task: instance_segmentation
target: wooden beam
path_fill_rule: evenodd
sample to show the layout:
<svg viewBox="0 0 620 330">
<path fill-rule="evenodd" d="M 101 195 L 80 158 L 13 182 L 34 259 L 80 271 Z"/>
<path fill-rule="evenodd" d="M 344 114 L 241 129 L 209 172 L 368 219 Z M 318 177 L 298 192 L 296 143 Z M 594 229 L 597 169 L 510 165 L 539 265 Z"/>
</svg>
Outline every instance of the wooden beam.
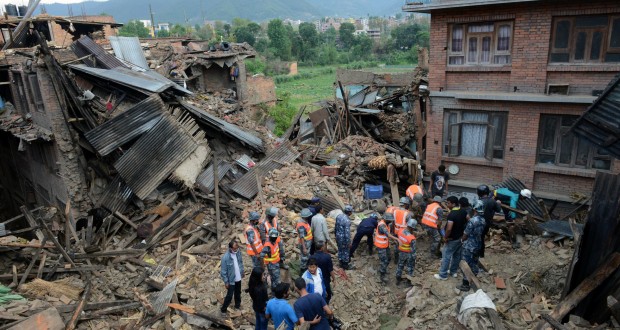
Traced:
<svg viewBox="0 0 620 330">
<path fill-rule="evenodd" d="M 21 280 L 19 282 L 18 286 L 24 284 L 27 278 L 35 264 L 38 259 L 40 254 L 41 254 L 43 246 L 45 246 L 46 241 L 46 237 L 41 243 L 41 247 L 37 249 L 29 265 L 26 270 L 22 276 Z"/>
<path fill-rule="evenodd" d="M 214 192 L 215 201 L 216 221 L 216 225 L 217 241 L 219 242 L 221 239 L 221 220 L 220 205 L 219 182 L 218 159 L 217 157 L 213 157 Z M 260 189 L 260 183 L 259 186 Z"/>
<path fill-rule="evenodd" d="M 224 319 L 220 317 L 210 314 L 203 312 L 196 311 L 193 307 L 188 306 L 174 303 L 169 303 L 168 306 L 173 309 L 182 311 L 191 314 L 199 316 L 219 325 L 231 330 L 235 328 L 232 320 L 228 319 Z"/>
<path fill-rule="evenodd" d="M 469 282 L 473 284 L 478 289 L 482 289 L 482 285 L 478 278 L 474 275 L 471 269 L 467 263 L 462 259 L 459 264 L 461 269 L 464 273 Z M 493 329 L 500 330 L 505 329 L 499 316 L 496 310 L 489 308 L 485 308 L 493 325 Z"/>
<path fill-rule="evenodd" d="M 117 211 L 113 213 L 114 216 L 131 226 L 132 228 L 136 230 L 138 229 L 138 225 L 137 225 L 128 218 L 123 215 Z"/>
<path fill-rule="evenodd" d="M 89 275 L 85 289 L 79 302 L 76 306 L 75 310 L 71 318 L 66 325 L 66 330 L 73 330 L 76 328 L 78 321 L 79 321 L 86 303 L 90 298 L 91 288 L 92 284 Z"/>
<path fill-rule="evenodd" d="M 620 265 L 620 253 L 614 252 L 608 260 L 589 276 L 585 279 L 559 303 L 549 315 L 556 320 L 560 320 L 563 318 L 585 298 L 594 290 L 600 286 Z M 547 321 L 541 319 L 536 328 L 538 330 L 542 330 L 547 325 Z"/>
<path fill-rule="evenodd" d="M 616 298 L 611 295 L 607 297 L 607 305 L 609 308 L 613 317 L 617 320 L 616 321 L 620 323 L 620 304 Z"/>
<path fill-rule="evenodd" d="M 565 326 L 551 317 L 550 315 L 546 314 L 542 313 L 544 314 L 541 314 L 541 318 L 548 322 L 554 329 L 559 330 L 569 330 L 569 328 Z"/>
</svg>

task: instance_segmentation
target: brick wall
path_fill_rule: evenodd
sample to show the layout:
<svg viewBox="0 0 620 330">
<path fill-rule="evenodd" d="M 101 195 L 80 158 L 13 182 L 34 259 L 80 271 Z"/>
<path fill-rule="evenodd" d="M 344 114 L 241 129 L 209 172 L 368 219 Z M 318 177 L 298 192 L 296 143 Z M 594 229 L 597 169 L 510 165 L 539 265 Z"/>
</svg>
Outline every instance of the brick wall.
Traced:
<svg viewBox="0 0 620 330">
<path fill-rule="evenodd" d="M 447 67 L 448 27 L 450 23 L 462 23 L 509 20 L 514 22 L 512 52 L 512 64 L 505 67 L 501 67 L 490 70 L 504 70 L 509 73 L 508 80 L 502 82 L 502 88 L 507 85 L 510 92 L 516 86 L 520 92 L 531 93 L 544 93 L 547 83 L 556 82 L 560 75 L 556 74 L 548 77 L 547 71 L 585 72 L 596 73 L 603 71 L 620 71 L 620 64 L 579 65 L 549 65 L 548 59 L 553 17 L 557 16 L 620 13 L 620 7 L 615 0 L 597 0 L 585 2 L 572 0 L 563 2 L 561 7 L 553 3 L 539 3 L 534 7 L 527 4 L 509 4 L 501 6 L 494 5 L 487 8 L 464 9 L 436 11 L 432 13 L 430 39 L 430 90 L 437 91 L 441 87 L 445 89 L 464 85 L 482 90 L 488 88 L 488 84 L 482 76 L 488 76 L 493 80 L 499 75 L 489 72 L 489 67 Z M 603 89 L 609 81 L 603 82 L 602 78 L 594 81 L 571 79 L 572 91 L 589 94 L 592 89 Z M 453 74 L 453 71 L 468 71 L 473 74 Z"/>
<path fill-rule="evenodd" d="M 474 91 L 479 90 L 503 92 L 510 92 L 510 72 L 489 72 L 481 75 L 479 72 L 450 72 L 446 74 L 447 82 L 446 89 L 452 91 Z"/>
<path fill-rule="evenodd" d="M 548 192 L 551 193 L 561 193 L 567 195 L 575 192 L 583 195 L 590 196 L 594 182 L 594 178 L 578 177 L 569 175 L 555 174 L 550 173 L 536 172 L 534 178 L 534 182 L 533 186 L 535 190 Z"/>
<path fill-rule="evenodd" d="M 604 88 L 612 79 L 615 76 L 616 72 L 548 72 L 548 84 L 569 84 L 569 94 L 591 94 L 593 90 L 603 90 Z"/>
<path fill-rule="evenodd" d="M 456 164 L 459 168 L 459 173 L 450 177 L 453 180 L 462 180 L 487 183 L 489 184 L 502 181 L 503 175 L 503 171 L 502 167 L 481 165 L 477 164 L 469 164 L 457 159 L 450 159 L 445 161 L 446 164 Z M 482 161 L 477 161 L 481 164 L 485 162 Z"/>
</svg>

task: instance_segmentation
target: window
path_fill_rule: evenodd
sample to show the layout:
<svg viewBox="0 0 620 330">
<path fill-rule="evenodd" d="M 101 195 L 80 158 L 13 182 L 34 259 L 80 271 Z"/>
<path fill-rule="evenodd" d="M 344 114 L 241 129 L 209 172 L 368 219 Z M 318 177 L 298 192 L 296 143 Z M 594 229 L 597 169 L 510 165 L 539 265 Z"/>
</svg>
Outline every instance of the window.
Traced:
<svg viewBox="0 0 620 330">
<path fill-rule="evenodd" d="M 504 155 L 504 146 L 506 127 L 506 113 L 497 112 L 467 111 L 451 110 L 445 112 L 444 125 L 444 154 L 453 157 L 463 156 L 464 157 L 485 158 L 489 160 L 498 159 L 503 159 Z"/>
<path fill-rule="evenodd" d="M 448 65 L 489 65 L 494 64 L 498 65 L 511 64 L 511 58 L 512 34 L 513 27 L 512 22 L 490 22 L 470 24 L 454 24 L 450 26 L 450 33 L 448 51 Z"/>
<path fill-rule="evenodd" d="M 551 51 L 549 59 L 550 63 L 591 63 L 620 62 L 620 16 L 596 15 L 594 16 L 560 17 L 554 19 L 553 32 L 551 43 Z"/>
<path fill-rule="evenodd" d="M 32 100 L 35 105 L 38 112 L 44 112 L 45 108 L 44 107 L 44 102 L 40 89 L 38 81 L 37 76 L 36 74 L 28 74 L 28 78 L 30 86 L 32 92 L 33 100 Z"/>
<path fill-rule="evenodd" d="M 586 140 L 578 137 L 569 131 L 571 126 L 576 122 L 579 116 L 570 116 L 542 115 L 540 123 L 538 149 L 538 162 L 544 164 L 579 168 L 611 170 L 611 158 L 609 154 L 603 150 L 598 149 Z"/>
</svg>

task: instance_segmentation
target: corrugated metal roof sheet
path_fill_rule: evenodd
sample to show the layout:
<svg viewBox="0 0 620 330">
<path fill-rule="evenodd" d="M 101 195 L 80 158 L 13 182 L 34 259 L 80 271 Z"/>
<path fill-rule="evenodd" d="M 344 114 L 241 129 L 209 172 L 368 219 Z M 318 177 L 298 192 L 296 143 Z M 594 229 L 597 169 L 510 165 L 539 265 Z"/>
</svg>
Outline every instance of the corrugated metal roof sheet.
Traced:
<svg viewBox="0 0 620 330">
<path fill-rule="evenodd" d="M 182 118 L 179 123 L 171 114 L 164 112 L 162 118 L 153 128 L 143 135 L 137 141 L 114 165 L 120 175 L 138 198 L 144 199 L 176 169 L 187 157 L 195 151 L 198 145 L 191 133 L 186 128 L 197 126 L 191 118 Z"/>
<path fill-rule="evenodd" d="M 255 150 L 255 151 L 264 152 L 263 141 L 258 137 L 242 129 L 236 125 L 227 122 L 214 116 L 199 108 L 185 101 L 178 99 L 181 105 L 199 118 L 200 122 L 220 132 L 224 133 L 230 137 L 237 140 Z"/>
<path fill-rule="evenodd" d="M 93 55 L 96 60 L 92 62 L 89 58 L 82 61 L 88 65 L 88 66 L 106 69 L 110 69 L 120 67 L 126 67 L 123 63 L 113 55 L 109 53 L 102 47 L 96 43 L 90 38 L 87 36 L 83 36 L 73 43 L 71 47 L 78 57 L 83 57 L 87 55 Z"/>
<path fill-rule="evenodd" d="M 610 83 L 602 94 L 577 121 L 571 128 L 572 132 L 578 136 L 582 137 L 599 147 L 605 150 L 615 157 L 620 159 L 620 72 Z"/>
<path fill-rule="evenodd" d="M 150 129 L 158 123 L 165 110 L 166 106 L 162 100 L 157 94 L 154 94 L 108 121 L 85 134 L 86 138 L 90 143 L 100 154 L 104 156 L 126 143 L 132 140 Z"/>
<path fill-rule="evenodd" d="M 102 207 L 113 213 L 117 211 L 123 213 L 129 205 L 131 198 L 133 194 L 131 190 L 125 183 L 119 175 L 114 180 L 110 182 L 96 204 L 98 207 Z"/>
<path fill-rule="evenodd" d="M 259 177 L 265 176 L 270 172 L 276 169 L 282 168 L 284 164 L 293 162 L 299 156 L 299 152 L 292 147 L 288 141 L 287 141 L 276 149 L 232 185 L 231 189 L 240 195 L 248 199 L 253 198 L 258 192 L 258 187 L 255 173 L 258 169 Z"/>
<path fill-rule="evenodd" d="M 533 214 L 539 217 L 543 217 L 543 211 L 538 203 L 538 200 L 534 194 L 532 194 L 532 198 L 523 198 L 518 200 L 517 208 L 521 210 L 527 210 L 531 214 Z M 519 192 L 522 190 L 527 188 L 521 181 L 513 177 L 509 177 L 508 179 L 501 183 L 497 184 L 498 187 L 502 187 L 507 188 L 515 192 Z"/>
<path fill-rule="evenodd" d="M 214 179 L 213 171 L 214 173 L 213 164 L 212 162 L 198 177 L 196 180 L 196 187 L 206 194 L 212 193 L 211 192 L 215 188 Z M 218 161 L 218 175 L 220 181 L 232 167 L 232 164 L 224 161 Z"/>
<path fill-rule="evenodd" d="M 108 38 L 113 49 L 116 57 L 135 65 L 140 67 L 144 69 L 150 69 L 140 43 L 139 39 L 136 37 L 109 36 Z"/>
<path fill-rule="evenodd" d="M 81 64 L 69 64 L 70 68 L 102 79 L 109 80 L 114 82 L 134 89 L 140 91 L 159 93 L 175 85 L 171 80 L 162 80 L 154 77 L 144 72 L 136 72 L 124 67 L 120 67 L 109 69 L 92 68 Z"/>
</svg>

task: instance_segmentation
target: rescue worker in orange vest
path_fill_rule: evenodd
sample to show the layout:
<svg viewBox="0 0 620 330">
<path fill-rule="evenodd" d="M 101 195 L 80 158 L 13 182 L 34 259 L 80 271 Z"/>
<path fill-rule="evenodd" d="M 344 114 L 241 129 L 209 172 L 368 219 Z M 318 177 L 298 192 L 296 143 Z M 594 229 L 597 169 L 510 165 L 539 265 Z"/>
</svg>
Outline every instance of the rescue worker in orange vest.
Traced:
<svg viewBox="0 0 620 330">
<path fill-rule="evenodd" d="M 249 223 L 244 232 L 246 241 L 246 251 L 248 255 L 252 258 L 253 267 L 261 267 L 259 256 L 263 248 L 263 244 L 259 233 L 257 228 L 260 215 L 258 212 L 249 212 Z"/>
<path fill-rule="evenodd" d="M 394 215 L 395 220 L 393 225 L 392 232 L 396 237 L 400 231 L 406 228 L 409 220 L 412 219 L 412 214 L 409 210 L 411 204 L 411 200 L 407 197 L 400 197 L 399 203 L 399 207 L 392 212 Z M 395 263 L 398 263 L 398 259 L 399 255 L 398 249 L 394 249 Z"/>
<path fill-rule="evenodd" d="M 278 232 L 278 236 L 281 231 L 279 226 L 277 217 L 279 209 L 273 206 L 266 209 L 266 216 L 264 221 L 262 221 L 259 227 L 259 231 L 261 236 L 261 240 L 265 243 L 268 234 L 270 229 L 274 228 Z M 279 246 L 280 254 L 280 267 L 284 269 L 289 269 L 288 265 L 285 264 L 286 256 L 283 243 L 279 235 L 277 242 Z"/>
<path fill-rule="evenodd" d="M 377 249 L 380 263 L 379 270 L 379 278 L 382 283 L 387 283 L 386 275 L 389 262 L 391 258 L 389 248 L 389 239 L 397 240 L 399 239 L 390 233 L 389 224 L 394 221 L 394 215 L 391 213 L 385 212 L 382 218 L 379 222 L 374 235 L 374 244 Z"/>
<path fill-rule="evenodd" d="M 312 245 L 313 240 L 313 236 L 310 224 L 309 223 L 312 216 L 312 212 L 307 208 L 303 208 L 300 213 L 300 217 L 297 222 L 296 226 L 296 230 L 299 236 L 300 265 L 300 273 L 302 274 L 306 271 L 307 267 L 307 262 L 309 258 L 310 254 L 310 249 Z"/>
<path fill-rule="evenodd" d="M 411 200 L 415 200 L 415 195 L 418 194 L 424 195 L 424 192 L 422 188 L 418 185 L 412 184 L 414 185 L 409 186 L 407 190 L 406 191 L 406 196 Z"/>
<path fill-rule="evenodd" d="M 409 276 L 413 276 L 416 258 L 416 238 L 413 233 L 414 229 L 417 225 L 417 221 L 414 219 L 409 219 L 407 223 L 407 227 L 398 232 L 398 247 L 399 255 L 396 273 L 396 281 L 397 285 L 400 285 L 402 278 L 402 272 L 405 266 L 407 266 L 407 273 Z"/>
<path fill-rule="evenodd" d="M 280 255 L 280 250 L 277 241 L 279 237 L 279 232 L 274 228 L 270 228 L 268 235 L 268 240 L 263 245 L 263 249 L 259 256 L 263 260 L 269 274 L 271 278 L 271 287 L 273 291 L 275 288 L 280 282 L 280 267 L 279 265 L 281 260 Z"/>
<path fill-rule="evenodd" d="M 441 235 L 439 231 L 439 222 L 443 215 L 443 210 L 440 203 L 441 203 L 442 199 L 440 196 L 435 196 L 430 204 L 427 206 L 421 221 L 423 227 L 431 238 L 433 240 L 431 244 L 430 250 L 431 258 L 436 257 L 434 258 L 441 257 L 439 250 L 441 239 Z"/>
</svg>

